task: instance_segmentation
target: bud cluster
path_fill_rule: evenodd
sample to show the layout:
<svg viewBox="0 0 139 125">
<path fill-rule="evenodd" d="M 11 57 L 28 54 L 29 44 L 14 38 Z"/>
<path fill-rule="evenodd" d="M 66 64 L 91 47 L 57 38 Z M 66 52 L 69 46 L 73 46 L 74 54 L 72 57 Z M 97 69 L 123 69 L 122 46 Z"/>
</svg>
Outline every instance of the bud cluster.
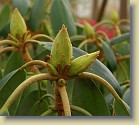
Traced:
<svg viewBox="0 0 139 125">
<path fill-rule="evenodd" d="M 99 54 L 99 51 L 89 54 L 81 56 L 73 60 L 72 59 L 72 46 L 67 30 L 67 29 L 63 24 L 62 28 L 57 35 L 54 40 L 51 52 L 50 59 L 49 63 L 54 66 L 58 73 L 61 74 L 68 76 L 74 76 L 79 74 L 86 70 L 95 60 Z"/>
</svg>

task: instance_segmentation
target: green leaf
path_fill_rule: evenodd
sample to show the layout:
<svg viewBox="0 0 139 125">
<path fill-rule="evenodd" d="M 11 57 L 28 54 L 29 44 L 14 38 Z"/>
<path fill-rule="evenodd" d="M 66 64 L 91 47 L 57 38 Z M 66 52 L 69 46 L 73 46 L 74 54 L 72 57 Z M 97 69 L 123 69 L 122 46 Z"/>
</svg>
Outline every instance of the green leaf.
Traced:
<svg viewBox="0 0 139 125">
<path fill-rule="evenodd" d="M 10 21 L 2 28 L 4 29 L 0 30 L 0 36 L 4 38 L 7 38 L 9 33 L 10 33 Z"/>
<path fill-rule="evenodd" d="M 85 79 L 78 79 L 80 80 L 75 80 L 74 87 L 72 95 L 72 104 L 75 105 L 79 106 L 79 107 L 83 108 L 89 112 L 94 116 L 109 116 L 110 114 L 108 107 L 104 98 L 100 91 L 93 81 Z"/>
<path fill-rule="evenodd" d="M 16 116 L 20 115 L 20 111 L 21 107 L 23 104 L 21 103 L 24 103 L 24 99 L 31 93 L 34 91 L 38 90 L 38 88 L 37 84 L 33 84 L 31 85 L 24 90 L 21 97 L 18 107 L 15 114 Z"/>
<path fill-rule="evenodd" d="M 84 30 L 84 28 L 82 24 L 76 23 L 77 30 L 77 34 L 83 34 Z"/>
<path fill-rule="evenodd" d="M 17 69 L 23 65 L 24 63 L 23 59 L 21 57 L 17 52 L 13 52 L 9 58 L 5 67 L 4 74 L 5 75 L 6 75 L 12 71 Z"/>
<path fill-rule="evenodd" d="M 36 31 L 40 26 L 42 22 L 45 17 L 46 7 L 46 0 L 40 0 L 42 1 L 38 0 L 35 0 L 33 7 L 31 11 L 30 22 L 30 27 L 32 31 Z"/>
<path fill-rule="evenodd" d="M 16 70 L 14 71 L 13 71 L 7 75 L 2 79 L 0 81 L 0 107 L 2 107 L 4 103 L 5 103 L 8 98 L 17 87 L 17 86 L 21 85 L 19 84 L 21 83 L 25 80 L 26 76 L 26 75 L 25 71 Z"/>
<path fill-rule="evenodd" d="M 0 79 L 4 78 L 3 77 L 2 71 L 0 67 Z"/>
<path fill-rule="evenodd" d="M 40 97 L 39 92 L 36 88 L 36 90 L 33 90 L 28 93 L 25 93 L 27 94 L 23 97 L 25 98 L 22 98 L 22 104 L 21 102 L 16 113 L 17 116 L 27 116 L 36 115 L 40 114 L 39 115 L 44 112 L 44 111 L 48 109 L 48 104 L 45 102 L 44 102 L 40 105 L 36 105 L 35 103 L 40 100 Z M 41 92 L 44 94 L 46 94 L 46 91 Z M 33 111 L 32 109 L 33 108 L 37 111 Z M 44 106 L 44 110 L 43 108 Z M 40 109 L 37 109 L 38 108 Z"/>
<path fill-rule="evenodd" d="M 55 35 L 58 33 L 61 28 L 61 27 L 63 24 L 67 27 L 69 35 L 69 36 L 76 35 L 77 33 L 76 25 L 73 17 L 71 8 L 68 0 L 54 0 L 52 5 L 50 13 L 51 21 L 52 28 Z"/>
<path fill-rule="evenodd" d="M 123 96 L 123 100 L 130 106 L 130 88 L 128 88 L 125 92 Z"/>
<path fill-rule="evenodd" d="M 9 107 L 8 112 L 9 110 L 9 115 L 11 116 L 15 116 L 15 114 L 18 108 L 19 104 L 21 100 L 22 92 L 15 100 L 13 104 Z"/>
<path fill-rule="evenodd" d="M 120 86 L 118 82 L 114 76 L 107 67 L 98 60 L 96 58 L 96 60 L 87 70 L 87 72 L 93 73 L 97 75 L 102 77 L 103 78 L 108 82 L 110 83 L 117 93 L 121 96 L 121 90 Z M 86 52 L 80 49 L 73 47 L 73 56 L 76 58 L 82 55 L 87 54 Z"/>
<path fill-rule="evenodd" d="M 130 116 L 130 109 L 128 105 L 122 100 L 122 103 L 120 103 L 116 100 L 114 100 L 114 108 L 116 116 Z"/>
<path fill-rule="evenodd" d="M 29 8 L 29 1 L 27 0 L 12 0 L 12 3 L 15 8 L 19 8 L 18 9 L 20 12 L 22 16 L 26 16 L 25 15 L 27 12 Z"/>
<path fill-rule="evenodd" d="M 112 69 L 112 71 L 116 70 L 117 66 L 117 61 L 114 53 L 111 47 L 112 46 L 108 46 L 110 45 L 103 41 L 101 42 L 102 44 L 102 48 L 106 57 L 106 61 L 107 59 L 109 66 L 110 64 L 110 69 Z"/>
<path fill-rule="evenodd" d="M 48 109 L 48 102 L 45 100 L 41 100 L 43 101 L 38 101 L 35 103 L 34 104 L 30 110 L 28 114 L 31 116 L 39 116 Z"/>
<path fill-rule="evenodd" d="M 40 59 L 38 60 L 44 60 L 46 56 L 47 55 L 51 52 L 49 50 L 45 50 L 47 49 L 43 47 L 38 44 L 37 48 L 35 50 L 35 54 L 33 58 L 34 59 L 38 59 L 36 60 Z"/>
<path fill-rule="evenodd" d="M 122 34 L 121 36 L 116 37 L 110 41 L 111 45 L 113 45 L 124 41 L 130 39 L 130 33 L 124 33 L 126 34 Z"/>
<path fill-rule="evenodd" d="M 119 63 L 119 65 L 117 67 L 116 71 L 114 73 L 115 76 L 120 83 L 124 82 L 125 80 L 129 80 L 130 78 L 130 61 L 129 64 L 126 62 L 123 62 Z"/>
<path fill-rule="evenodd" d="M 8 24 L 10 16 L 10 8 L 9 4 L 5 4 L 2 9 L 0 13 L 0 31 Z"/>
<path fill-rule="evenodd" d="M 111 84 L 111 85 L 120 96 L 121 96 L 121 90 L 120 86 L 118 82 L 114 76 L 107 67 L 98 60 L 96 58 L 96 60 L 87 70 L 87 72 L 93 73 L 97 75 L 102 77 L 103 78 L 108 82 Z M 87 54 L 86 52 L 80 49 L 73 47 L 73 54 L 74 58 L 76 58 L 85 54 Z M 50 51 L 52 46 L 52 43 L 50 42 L 45 42 L 45 43 L 43 42 L 38 43 L 43 46 L 45 48 Z"/>
<path fill-rule="evenodd" d="M 114 98 L 112 94 L 110 93 L 106 95 L 105 98 L 107 105 L 108 103 L 109 109 L 112 115 L 113 109 L 113 102 Z"/>
</svg>

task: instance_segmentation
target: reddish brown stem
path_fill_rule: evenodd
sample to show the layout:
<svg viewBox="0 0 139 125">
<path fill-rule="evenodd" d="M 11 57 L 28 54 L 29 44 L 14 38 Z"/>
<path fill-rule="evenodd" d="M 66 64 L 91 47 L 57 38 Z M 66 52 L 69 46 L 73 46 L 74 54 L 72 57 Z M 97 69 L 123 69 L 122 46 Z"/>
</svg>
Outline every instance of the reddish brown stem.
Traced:
<svg viewBox="0 0 139 125">
<path fill-rule="evenodd" d="M 22 48 L 18 50 L 20 50 L 20 52 L 19 52 L 23 59 L 26 63 L 32 61 L 32 59 L 27 49 L 28 48 L 24 48 L 24 51 Z M 32 66 L 29 68 L 31 72 L 35 72 L 39 70 L 38 69 L 37 67 L 33 65 L 34 66 Z"/>
<path fill-rule="evenodd" d="M 58 88 L 59 88 L 56 81 L 55 81 L 54 85 L 54 89 L 55 101 L 55 106 L 57 110 L 59 116 L 64 116 L 64 111 L 62 101 Z"/>
</svg>

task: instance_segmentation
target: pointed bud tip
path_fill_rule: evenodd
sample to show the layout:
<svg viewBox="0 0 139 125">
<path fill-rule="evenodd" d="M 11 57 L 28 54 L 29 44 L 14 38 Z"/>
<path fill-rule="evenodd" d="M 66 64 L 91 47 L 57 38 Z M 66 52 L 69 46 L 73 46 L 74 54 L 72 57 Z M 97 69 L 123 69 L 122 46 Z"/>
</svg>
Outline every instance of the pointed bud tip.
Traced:
<svg viewBox="0 0 139 125">
<path fill-rule="evenodd" d="M 96 58 L 99 56 L 100 52 L 100 51 L 97 51 L 92 54 L 97 56 L 96 57 Z"/>
<path fill-rule="evenodd" d="M 20 15 L 21 15 L 18 9 L 16 7 L 13 12 L 15 14 L 16 13 Z"/>
<path fill-rule="evenodd" d="M 99 57 L 100 52 L 101 51 L 97 51 L 95 52 Z"/>
<path fill-rule="evenodd" d="M 10 32 L 12 36 L 17 37 L 18 35 L 18 39 L 21 39 L 23 36 L 25 32 L 26 34 L 27 30 L 26 24 L 22 16 L 17 8 L 15 8 L 12 15 L 11 19 L 10 28 Z"/>
<path fill-rule="evenodd" d="M 65 25 L 63 23 L 61 31 L 62 30 L 67 31 L 67 29 Z"/>
<path fill-rule="evenodd" d="M 16 9 L 15 7 L 14 11 L 18 11 L 17 7 Z"/>
</svg>

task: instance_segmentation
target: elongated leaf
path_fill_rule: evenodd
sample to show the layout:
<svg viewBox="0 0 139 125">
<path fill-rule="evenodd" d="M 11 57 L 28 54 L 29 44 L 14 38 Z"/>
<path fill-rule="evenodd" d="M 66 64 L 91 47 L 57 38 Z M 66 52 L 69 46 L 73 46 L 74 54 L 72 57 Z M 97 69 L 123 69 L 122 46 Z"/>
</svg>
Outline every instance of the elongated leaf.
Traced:
<svg viewBox="0 0 139 125">
<path fill-rule="evenodd" d="M 17 7 L 20 12 L 22 16 L 26 16 L 25 15 L 27 12 L 29 8 L 29 1 L 27 0 L 12 0 L 13 5 L 16 9 Z"/>
<path fill-rule="evenodd" d="M 117 92 L 121 97 L 121 89 L 119 84 L 115 77 L 113 75 L 107 67 L 98 60 L 96 60 L 87 70 L 88 72 L 93 73 L 99 76 L 100 76 L 110 83 L 111 85 L 115 90 L 116 92 L 117 90 Z M 82 55 L 87 54 L 86 52 L 80 49 L 73 47 L 73 54 L 74 58 L 76 58 Z M 47 42 L 40 42 L 39 44 L 46 48 L 46 49 L 51 50 L 52 44 L 53 43 Z"/>
<path fill-rule="evenodd" d="M 102 48 L 106 57 L 106 61 L 107 59 L 109 66 L 110 64 L 110 67 L 113 71 L 116 70 L 117 66 L 117 61 L 114 53 L 111 47 L 112 46 L 108 46 L 110 45 L 105 42 L 102 42 Z"/>
<path fill-rule="evenodd" d="M 19 84 L 25 80 L 26 76 L 26 75 L 25 71 L 16 70 L 14 71 L 13 71 L 7 75 L 1 80 L 0 81 L 0 107 L 2 107 L 5 102 L 11 94 L 16 88 Z"/>
<path fill-rule="evenodd" d="M 1 68 L 0 69 L 0 78 L 1 80 L 3 76 Z"/>
<path fill-rule="evenodd" d="M 0 36 L 5 37 L 3 38 L 7 38 L 8 34 L 9 32 L 10 34 L 10 20 L 2 29 L 1 31 L 0 29 Z"/>
<path fill-rule="evenodd" d="M 34 104 L 30 110 L 28 114 L 31 116 L 39 116 L 48 109 L 48 102 L 45 100 L 41 100 L 43 101 L 38 101 L 35 103 Z"/>
<path fill-rule="evenodd" d="M 108 104 L 110 112 L 112 113 L 113 111 L 113 104 L 114 98 L 112 94 L 110 93 L 106 96 L 105 97 L 106 103 Z"/>
<path fill-rule="evenodd" d="M 45 16 L 46 6 L 46 0 L 40 0 L 42 1 L 38 0 L 35 0 L 31 13 L 30 22 L 30 27 L 32 31 L 36 31 L 39 27 L 43 20 Z"/>
<path fill-rule="evenodd" d="M 39 101 L 40 99 L 40 97 L 38 89 L 35 89 L 36 87 L 34 86 L 34 91 L 32 87 L 30 90 L 26 90 L 26 92 L 22 94 L 25 94 L 23 98 L 22 96 L 22 102 L 20 102 L 20 104 L 16 113 L 16 116 L 28 116 L 35 115 L 39 115 L 44 112 L 44 111 L 48 109 L 48 104 L 45 102 L 41 103 L 43 104 L 39 103 L 42 105 L 36 105 L 35 103 Z M 42 94 L 46 94 L 46 91 L 42 91 Z M 36 111 L 31 110 L 33 109 Z M 40 109 L 37 109 L 38 108 Z"/>
<path fill-rule="evenodd" d="M 104 98 L 100 91 L 94 83 L 93 81 L 85 79 L 78 79 L 80 80 L 75 80 L 74 87 L 72 95 L 72 104 L 75 105 L 76 105 L 83 108 L 89 112 L 94 116 L 109 116 L 110 114 L 108 107 Z M 75 113 L 74 115 L 76 115 Z M 80 115 L 79 113 L 78 115 Z"/>
<path fill-rule="evenodd" d="M 120 83 L 124 82 L 125 80 L 129 80 L 130 78 L 130 65 L 127 65 L 126 62 L 121 62 L 117 67 L 116 71 L 114 73 L 115 76 Z M 130 63 L 129 62 L 129 64 L 130 64 Z"/>
<path fill-rule="evenodd" d="M 20 67 L 24 64 L 24 62 L 20 55 L 16 52 L 13 52 L 9 58 L 5 67 L 4 74 L 5 75 L 6 75 L 14 70 L 15 70 Z"/>
<path fill-rule="evenodd" d="M 125 92 L 123 96 L 123 100 L 130 106 L 130 88 L 128 88 Z"/>
<path fill-rule="evenodd" d="M 11 116 L 15 116 L 15 114 L 18 108 L 19 104 L 21 100 L 22 92 L 15 100 L 13 104 L 12 104 L 8 110 L 9 112 L 10 117 Z"/>
<path fill-rule="evenodd" d="M 124 33 L 126 34 L 122 34 L 121 36 L 116 37 L 110 41 L 111 45 L 113 45 L 121 42 L 126 40 L 130 39 L 130 33 Z"/>
<path fill-rule="evenodd" d="M 124 103 L 120 104 L 116 99 L 114 102 L 114 107 L 116 116 L 129 116 L 130 114 L 130 109 L 128 105 L 123 101 L 122 102 Z"/>
<path fill-rule="evenodd" d="M 20 112 L 21 106 L 23 106 L 24 101 L 27 96 L 34 91 L 37 91 L 38 89 L 38 85 L 37 84 L 33 84 L 31 85 L 24 90 L 21 97 L 18 107 L 15 113 L 16 117 L 17 116 L 21 114 Z"/>
<path fill-rule="evenodd" d="M 10 6 L 7 4 L 5 4 L 2 9 L 0 13 L 0 31 L 8 24 L 10 16 Z"/>
<path fill-rule="evenodd" d="M 76 25 L 71 12 L 72 12 L 70 5 L 68 1 L 69 0 L 54 0 L 51 8 L 51 12 L 50 12 L 52 28 L 55 35 L 58 33 L 59 29 L 61 29 L 61 28 L 63 24 L 67 27 L 69 35 L 72 36 L 72 35 L 76 35 L 77 32 Z"/>
</svg>

